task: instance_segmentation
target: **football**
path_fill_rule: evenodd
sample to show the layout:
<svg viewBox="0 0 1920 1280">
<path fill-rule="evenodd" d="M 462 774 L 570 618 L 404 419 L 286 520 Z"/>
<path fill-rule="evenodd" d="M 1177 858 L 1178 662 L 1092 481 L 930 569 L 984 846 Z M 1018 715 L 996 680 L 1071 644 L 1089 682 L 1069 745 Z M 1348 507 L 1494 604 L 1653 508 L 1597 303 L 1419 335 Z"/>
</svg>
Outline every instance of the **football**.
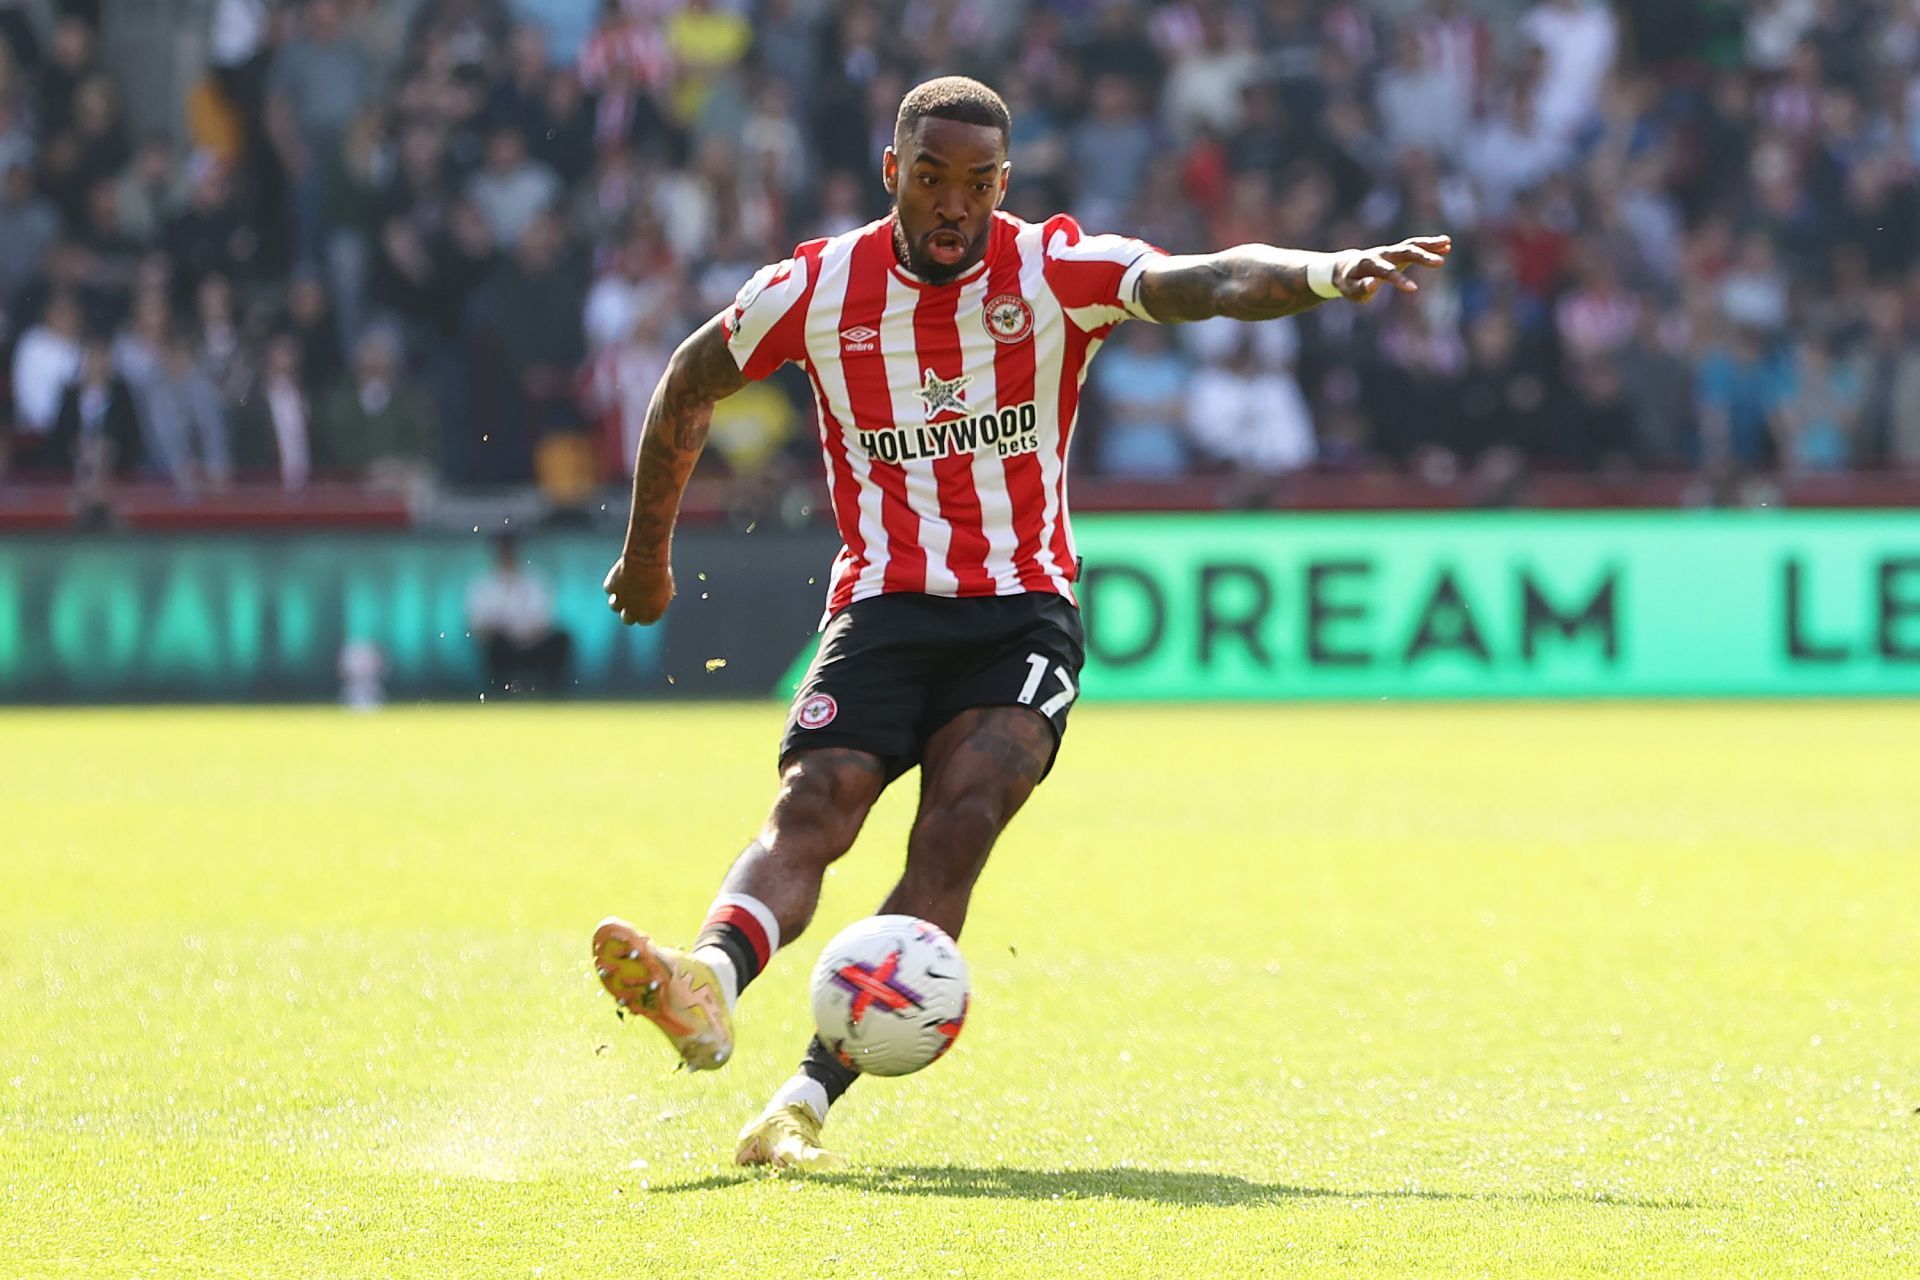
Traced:
<svg viewBox="0 0 1920 1280">
<path fill-rule="evenodd" d="M 970 994 L 969 972 L 955 942 L 940 927 L 908 915 L 881 915 L 858 921 L 830 940 L 812 974 L 812 1005 L 819 1037 L 847 1066 L 867 1074 L 893 1077 L 913 1073 L 931 1064 L 950 1048 L 964 1025 Z"/>
</svg>

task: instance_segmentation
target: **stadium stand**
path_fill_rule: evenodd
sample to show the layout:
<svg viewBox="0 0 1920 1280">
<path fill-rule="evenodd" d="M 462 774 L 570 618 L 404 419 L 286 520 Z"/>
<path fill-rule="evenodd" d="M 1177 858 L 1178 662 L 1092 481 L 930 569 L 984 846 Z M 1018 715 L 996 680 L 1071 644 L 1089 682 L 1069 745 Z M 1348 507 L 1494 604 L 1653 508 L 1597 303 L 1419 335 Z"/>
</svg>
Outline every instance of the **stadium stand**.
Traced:
<svg viewBox="0 0 1920 1280">
<path fill-rule="evenodd" d="M 923 75 L 963 70 L 1001 87 L 1015 114 L 1013 211 L 1071 210 L 1091 227 L 1139 232 L 1173 252 L 1262 240 L 1319 248 L 1447 229 L 1461 249 L 1419 297 L 1264 326 L 1125 327 L 1097 365 L 1075 466 L 1081 508 L 1913 503 L 1920 489 L 1920 16 L 1906 3 L 1381 0 L 1118 2 L 726 0 L 215 0 L 182 7 L 206 37 L 176 86 L 110 36 L 130 15 L 98 5 L 0 4 L 0 374 L 6 378 L 0 528 L 111 518 L 139 527 L 194 521 L 288 526 L 429 519 L 455 495 L 536 490 L 556 509 L 590 511 L 622 484 L 646 400 L 672 346 L 766 260 L 885 211 L 875 167 L 901 93 Z M 793 375 L 725 402 L 688 506 L 692 517 L 817 519 L 817 456 L 805 379 Z"/>
</svg>

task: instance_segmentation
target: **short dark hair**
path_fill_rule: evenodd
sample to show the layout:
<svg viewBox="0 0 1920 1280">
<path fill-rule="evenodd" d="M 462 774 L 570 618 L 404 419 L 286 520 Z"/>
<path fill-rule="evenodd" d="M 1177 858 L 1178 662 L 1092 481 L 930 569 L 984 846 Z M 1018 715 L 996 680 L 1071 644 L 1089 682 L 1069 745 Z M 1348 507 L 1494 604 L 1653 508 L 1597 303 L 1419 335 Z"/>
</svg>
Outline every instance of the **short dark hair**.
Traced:
<svg viewBox="0 0 1920 1280">
<path fill-rule="evenodd" d="M 968 77 L 953 75 L 927 81 L 910 90 L 902 100 L 897 117 L 894 137 L 897 150 L 922 118 L 936 118 L 991 127 L 999 131 L 1004 146 L 1010 141 L 1011 123 L 1009 110 L 1000 95 L 983 83 Z"/>
</svg>

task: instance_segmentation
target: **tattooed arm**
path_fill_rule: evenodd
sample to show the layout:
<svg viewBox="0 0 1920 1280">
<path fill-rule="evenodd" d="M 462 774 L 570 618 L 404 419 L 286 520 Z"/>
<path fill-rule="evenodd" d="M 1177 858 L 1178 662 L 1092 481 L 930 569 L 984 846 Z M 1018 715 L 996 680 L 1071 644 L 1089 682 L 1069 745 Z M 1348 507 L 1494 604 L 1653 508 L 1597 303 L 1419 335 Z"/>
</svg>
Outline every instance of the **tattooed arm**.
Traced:
<svg viewBox="0 0 1920 1280">
<path fill-rule="evenodd" d="M 1279 318 L 1311 309 L 1326 298 L 1314 289 L 1315 277 L 1339 295 L 1357 303 L 1368 302 L 1384 283 L 1409 294 L 1419 289 L 1402 268 L 1441 266 L 1452 247 L 1448 236 L 1409 239 L 1394 245 L 1324 254 L 1250 243 L 1210 255 L 1173 256 L 1152 260 L 1139 276 L 1139 302 L 1156 321 L 1175 323 L 1224 316 L 1251 321 Z"/>
<path fill-rule="evenodd" d="M 707 438 L 713 405 L 741 388 L 746 382 L 730 351 L 718 316 L 691 335 L 675 352 L 650 402 L 637 452 L 629 527 L 621 555 L 604 581 L 609 607 L 627 623 L 651 624 L 663 615 L 674 591 L 670 560 L 672 534 L 684 487 Z"/>
</svg>

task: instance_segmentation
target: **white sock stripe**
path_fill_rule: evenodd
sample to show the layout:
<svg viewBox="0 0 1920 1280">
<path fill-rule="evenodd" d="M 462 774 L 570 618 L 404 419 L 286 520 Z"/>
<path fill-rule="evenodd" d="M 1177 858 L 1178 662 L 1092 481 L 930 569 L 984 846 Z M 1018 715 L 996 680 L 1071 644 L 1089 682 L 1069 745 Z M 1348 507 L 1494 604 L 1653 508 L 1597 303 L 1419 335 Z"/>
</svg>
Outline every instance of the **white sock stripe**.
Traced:
<svg viewBox="0 0 1920 1280">
<path fill-rule="evenodd" d="M 749 895 L 729 893 L 722 893 L 714 901 L 708 912 L 709 918 L 723 907 L 734 906 L 746 910 L 760 924 L 768 939 L 770 955 L 777 953 L 781 944 L 780 930 L 777 919 L 765 903 Z"/>
</svg>

